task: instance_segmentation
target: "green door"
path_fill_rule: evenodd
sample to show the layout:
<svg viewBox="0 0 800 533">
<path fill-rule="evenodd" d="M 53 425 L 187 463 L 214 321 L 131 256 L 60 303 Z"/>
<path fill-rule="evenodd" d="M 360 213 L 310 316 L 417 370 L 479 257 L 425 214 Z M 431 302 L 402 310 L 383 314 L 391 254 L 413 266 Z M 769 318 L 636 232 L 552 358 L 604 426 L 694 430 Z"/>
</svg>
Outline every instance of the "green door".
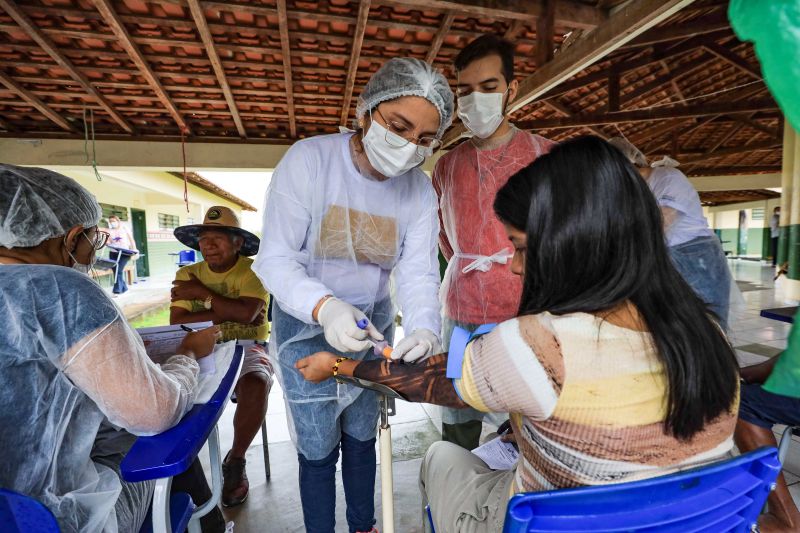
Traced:
<svg viewBox="0 0 800 533">
<path fill-rule="evenodd" d="M 143 256 L 136 263 L 138 277 L 149 277 L 149 260 L 147 244 L 147 235 L 145 211 L 131 208 L 131 215 L 133 235 L 137 248 Z"/>
</svg>

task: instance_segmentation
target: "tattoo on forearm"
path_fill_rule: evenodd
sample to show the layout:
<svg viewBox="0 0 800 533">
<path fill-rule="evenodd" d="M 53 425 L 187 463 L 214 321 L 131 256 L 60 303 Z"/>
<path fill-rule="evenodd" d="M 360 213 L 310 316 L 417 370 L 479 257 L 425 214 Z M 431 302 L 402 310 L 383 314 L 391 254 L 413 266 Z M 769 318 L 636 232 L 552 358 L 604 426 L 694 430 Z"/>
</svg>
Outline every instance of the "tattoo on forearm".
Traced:
<svg viewBox="0 0 800 533">
<path fill-rule="evenodd" d="M 431 357 L 421 363 L 415 364 L 398 363 L 385 360 L 375 360 L 362 362 L 357 365 L 353 372 L 355 377 L 382 384 L 394 389 L 408 401 L 430 403 L 449 407 L 460 408 L 469 407 L 458 396 L 452 383 L 446 376 L 447 354 L 439 354 Z"/>
</svg>

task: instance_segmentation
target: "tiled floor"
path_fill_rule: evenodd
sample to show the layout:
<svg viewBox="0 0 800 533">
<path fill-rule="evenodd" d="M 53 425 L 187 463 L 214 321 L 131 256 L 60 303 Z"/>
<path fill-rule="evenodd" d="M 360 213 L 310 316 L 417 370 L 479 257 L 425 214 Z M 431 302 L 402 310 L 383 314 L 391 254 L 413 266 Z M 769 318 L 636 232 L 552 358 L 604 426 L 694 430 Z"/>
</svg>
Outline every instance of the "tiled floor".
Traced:
<svg viewBox="0 0 800 533">
<path fill-rule="evenodd" d="M 228 519 L 236 521 L 236 533 L 263 532 L 267 533 L 302 532 L 303 528 L 297 479 L 298 470 L 296 453 L 290 439 L 282 393 L 276 383 L 270 395 L 267 419 L 272 476 L 268 483 L 264 476 L 261 436 L 257 437 L 247 454 L 251 491 L 249 499 L 240 507 L 224 511 Z M 784 298 L 780 279 L 774 285 L 772 281 L 773 270 L 764 264 L 750 261 L 730 260 L 730 267 L 741 288 L 741 296 L 734 299 L 731 322 L 732 340 L 741 364 L 748 365 L 760 362 L 784 349 L 790 329 L 789 325 L 759 317 L 760 309 L 798 304 Z M 439 438 L 440 419 L 437 407 L 399 402 L 396 416 L 392 417 L 395 520 L 395 530 L 404 533 L 421 532 L 417 479 L 421 458 L 429 445 Z M 786 466 L 787 479 L 796 502 L 800 505 L 800 439 L 791 448 Z M 224 454 L 232 441 L 232 423 L 234 406 L 230 406 L 224 414 L 219 426 Z M 346 532 L 344 500 L 340 478 L 337 482 L 337 532 Z M 381 528 L 380 483 L 378 478 L 375 493 L 377 527 Z"/>
</svg>

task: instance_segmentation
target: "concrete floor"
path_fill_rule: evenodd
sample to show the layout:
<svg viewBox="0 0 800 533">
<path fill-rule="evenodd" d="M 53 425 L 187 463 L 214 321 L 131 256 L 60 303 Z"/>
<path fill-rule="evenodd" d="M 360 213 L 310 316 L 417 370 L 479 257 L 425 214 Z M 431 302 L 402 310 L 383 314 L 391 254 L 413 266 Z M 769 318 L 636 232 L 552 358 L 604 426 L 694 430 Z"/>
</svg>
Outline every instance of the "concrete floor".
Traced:
<svg viewBox="0 0 800 533">
<path fill-rule="evenodd" d="M 268 483 L 264 476 L 261 436 L 257 437 L 248 451 L 248 472 L 251 488 L 249 499 L 237 508 L 224 510 L 226 517 L 234 521 L 236 533 L 275 533 L 304 531 L 299 497 L 297 456 L 290 439 L 281 388 L 276 384 L 271 391 L 267 419 L 269 447 L 272 476 Z M 729 264 L 741 290 L 741 297 L 732 309 L 731 338 L 742 366 L 758 363 L 777 354 L 785 347 L 790 325 L 759 317 L 762 308 L 795 305 L 799 302 L 784 299 L 781 282 L 772 283 L 773 270 L 764 263 L 731 259 Z M 420 506 L 418 476 L 421 460 L 428 446 L 440 438 L 440 420 L 437 406 L 398 402 L 397 415 L 392 417 L 395 518 L 395 530 L 399 533 L 416 533 L 421 531 Z M 796 436 L 784 469 L 796 503 L 800 504 L 800 440 Z M 224 455 L 232 441 L 232 422 L 234 406 L 228 406 L 219 425 Z M 340 478 L 337 473 L 337 532 L 347 532 L 344 501 Z M 381 530 L 380 485 L 378 476 L 375 495 L 377 526 Z M 207 455 L 204 451 L 201 456 L 207 469 Z M 491 430 L 487 424 L 484 431 Z"/>
</svg>

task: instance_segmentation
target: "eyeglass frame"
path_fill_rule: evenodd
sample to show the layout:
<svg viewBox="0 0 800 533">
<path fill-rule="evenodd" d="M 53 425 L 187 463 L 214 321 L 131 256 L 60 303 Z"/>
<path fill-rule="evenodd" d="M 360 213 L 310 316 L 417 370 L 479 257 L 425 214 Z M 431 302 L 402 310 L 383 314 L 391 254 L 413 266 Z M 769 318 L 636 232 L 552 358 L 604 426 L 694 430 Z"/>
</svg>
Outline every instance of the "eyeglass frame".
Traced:
<svg viewBox="0 0 800 533">
<path fill-rule="evenodd" d="M 431 136 L 407 138 L 397 131 L 398 127 L 396 122 L 387 120 L 377 106 L 373 109 L 381 118 L 385 125 L 386 132 L 385 137 L 385 141 L 390 145 L 397 148 L 401 148 L 415 141 L 419 141 L 414 143 L 417 147 L 417 152 L 420 156 L 425 157 L 429 156 L 437 149 L 443 144 L 439 138 Z M 399 145 L 390 140 L 389 131 L 404 140 L 405 144 Z M 423 139 L 431 139 L 431 144 L 427 146 L 420 144 Z M 372 113 L 370 110 L 370 117 L 373 122 Z"/>
<path fill-rule="evenodd" d="M 102 250 L 107 244 L 110 237 L 110 233 L 99 229 L 97 229 L 93 240 L 90 240 L 95 252 Z"/>
</svg>

